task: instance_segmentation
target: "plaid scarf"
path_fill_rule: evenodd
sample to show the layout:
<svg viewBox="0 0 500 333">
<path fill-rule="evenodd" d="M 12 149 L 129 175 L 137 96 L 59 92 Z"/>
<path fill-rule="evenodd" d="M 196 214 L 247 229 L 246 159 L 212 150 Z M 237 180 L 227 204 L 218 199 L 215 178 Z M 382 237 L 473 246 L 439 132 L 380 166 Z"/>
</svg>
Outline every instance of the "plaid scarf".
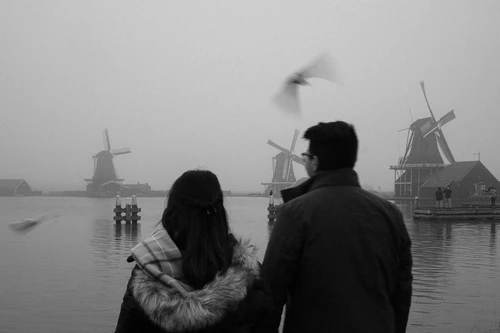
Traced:
<svg viewBox="0 0 500 333">
<path fill-rule="evenodd" d="M 194 289 L 189 284 L 182 282 L 183 278 L 182 261 L 182 255 L 176 245 L 172 240 L 166 230 L 162 228 L 154 232 L 148 237 L 140 243 L 133 247 L 131 251 L 134 259 L 139 267 L 151 277 L 164 283 L 166 285 L 178 289 L 181 294 L 185 295 Z"/>
</svg>

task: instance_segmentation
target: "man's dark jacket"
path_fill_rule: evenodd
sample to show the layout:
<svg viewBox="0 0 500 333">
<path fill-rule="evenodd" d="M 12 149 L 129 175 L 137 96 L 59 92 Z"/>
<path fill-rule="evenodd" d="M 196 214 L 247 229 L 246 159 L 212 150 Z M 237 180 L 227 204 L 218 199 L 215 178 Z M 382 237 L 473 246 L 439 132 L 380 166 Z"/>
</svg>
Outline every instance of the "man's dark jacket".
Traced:
<svg viewBox="0 0 500 333">
<path fill-rule="evenodd" d="M 263 264 L 262 273 L 268 289 L 273 295 L 275 307 L 273 319 L 262 325 L 262 331 L 276 332 L 283 306 L 286 302 L 286 312 L 284 332 L 378 332 L 382 333 L 405 332 L 411 303 L 412 285 L 412 267 L 411 242 L 401 214 L 395 205 L 360 188 L 357 175 L 353 169 L 340 169 L 332 171 L 323 171 L 299 186 L 282 192 L 285 203 L 273 228 Z"/>
<path fill-rule="evenodd" d="M 443 191 L 439 188 L 435 193 L 436 200 L 443 200 Z"/>
</svg>

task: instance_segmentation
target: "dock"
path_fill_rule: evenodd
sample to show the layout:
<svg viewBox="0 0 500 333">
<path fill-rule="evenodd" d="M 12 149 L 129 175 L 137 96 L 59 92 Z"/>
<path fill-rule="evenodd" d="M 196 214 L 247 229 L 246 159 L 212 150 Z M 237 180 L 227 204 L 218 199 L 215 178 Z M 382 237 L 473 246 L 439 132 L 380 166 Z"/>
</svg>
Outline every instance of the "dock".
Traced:
<svg viewBox="0 0 500 333">
<path fill-rule="evenodd" d="M 475 220 L 500 220 L 500 207 L 457 207 L 449 209 L 444 208 L 440 209 L 435 208 L 417 209 L 413 209 L 413 220 L 436 220 L 461 221 L 468 220 L 466 221 Z"/>
</svg>

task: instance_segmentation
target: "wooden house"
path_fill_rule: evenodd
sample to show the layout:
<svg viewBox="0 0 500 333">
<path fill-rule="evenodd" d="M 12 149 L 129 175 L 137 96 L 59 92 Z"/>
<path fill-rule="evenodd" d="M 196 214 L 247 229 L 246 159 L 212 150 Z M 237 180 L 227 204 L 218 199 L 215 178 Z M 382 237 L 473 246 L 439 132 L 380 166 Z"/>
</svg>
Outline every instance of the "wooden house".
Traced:
<svg viewBox="0 0 500 333">
<path fill-rule="evenodd" d="M 32 189 L 24 179 L 0 179 L 0 196 L 24 196 L 32 194 Z"/>
<path fill-rule="evenodd" d="M 500 190 L 500 183 L 497 179 L 484 165 L 481 161 L 464 161 L 450 164 L 433 175 L 426 177 L 420 187 L 420 197 L 433 197 L 438 187 L 444 188 L 449 185 L 452 192 L 452 198 L 461 201 L 465 200 L 471 195 L 478 192 L 478 189 L 485 189 L 492 184 L 495 188 Z"/>
</svg>

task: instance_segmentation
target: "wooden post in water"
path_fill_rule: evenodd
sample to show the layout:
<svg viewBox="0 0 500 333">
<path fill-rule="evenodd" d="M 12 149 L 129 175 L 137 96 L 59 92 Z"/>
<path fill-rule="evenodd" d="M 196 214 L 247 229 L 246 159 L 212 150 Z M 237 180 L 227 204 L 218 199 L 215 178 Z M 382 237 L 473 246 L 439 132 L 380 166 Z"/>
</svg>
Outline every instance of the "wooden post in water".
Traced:
<svg viewBox="0 0 500 333">
<path fill-rule="evenodd" d="M 269 204 L 267 209 L 268 211 L 268 223 L 271 224 L 275 221 L 278 215 L 280 209 L 282 205 L 281 204 L 275 205 L 274 200 L 273 191 L 271 190 L 269 198 Z"/>
<path fill-rule="evenodd" d="M 132 224 L 137 224 L 137 222 L 142 218 L 137 214 L 142 211 L 140 210 L 142 209 L 137 206 L 137 199 L 135 195 L 133 195 L 132 198 L 132 202 L 130 218 Z"/>
<path fill-rule="evenodd" d="M 115 208 L 114 209 L 115 215 L 113 218 L 117 224 L 121 224 L 122 221 L 125 221 L 126 224 L 136 224 L 142 218 L 137 214 L 142 211 L 137 205 L 137 200 L 136 195 L 132 196 L 132 203 L 130 199 L 131 198 L 127 198 L 125 207 L 121 207 L 121 199 L 119 195 L 117 195 L 116 200 Z"/>
<path fill-rule="evenodd" d="M 116 198 L 115 209 L 114 207 L 115 216 L 112 218 L 115 220 L 116 224 L 121 224 L 122 219 L 123 220 L 122 216 L 122 212 L 121 201 L 120 195 L 117 195 Z"/>
</svg>

